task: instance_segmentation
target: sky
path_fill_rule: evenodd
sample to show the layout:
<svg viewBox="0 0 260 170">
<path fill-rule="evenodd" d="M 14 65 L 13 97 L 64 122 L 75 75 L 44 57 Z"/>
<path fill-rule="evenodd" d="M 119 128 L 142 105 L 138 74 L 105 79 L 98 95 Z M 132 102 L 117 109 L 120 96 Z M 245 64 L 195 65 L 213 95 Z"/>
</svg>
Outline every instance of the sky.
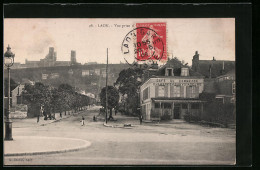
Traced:
<svg viewBox="0 0 260 170">
<path fill-rule="evenodd" d="M 191 65 L 193 56 L 197 50 L 200 55 L 200 60 L 210 60 L 214 57 L 218 60 L 235 60 L 235 18 L 163 18 L 123 19 L 118 18 L 116 19 L 90 19 L 86 18 L 82 19 L 43 19 L 25 19 L 4 19 L 4 52 L 9 44 L 13 53 L 15 53 L 15 62 L 24 63 L 26 58 L 30 61 L 38 61 L 47 55 L 50 47 L 54 47 L 57 54 L 57 61 L 69 61 L 71 50 L 76 50 L 77 62 L 83 63 L 91 62 L 106 63 L 106 52 L 108 47 L 109 63 L 116 63 L 125 62 L 124 56 L 121 50 L 122 43 L 127 33 L 134 29 L 133 25 L 137 23 L 145 23 L 164 22 L 167 26 L 167 51 L 170 58 L 173 56 L 185 61 Z M 101 27 L 102 24 L 106 24 L 110 27 Z M 123 26 L 124 25 L 129 25 L 129 27 Z"/>
</svg>

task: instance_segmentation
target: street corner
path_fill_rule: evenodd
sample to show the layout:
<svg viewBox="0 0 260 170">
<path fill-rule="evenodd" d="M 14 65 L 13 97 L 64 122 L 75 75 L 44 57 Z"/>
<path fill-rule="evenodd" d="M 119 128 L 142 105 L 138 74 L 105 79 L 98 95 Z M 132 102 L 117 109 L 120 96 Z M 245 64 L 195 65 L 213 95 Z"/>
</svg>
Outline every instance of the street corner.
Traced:
<svg viewBox="0 0 260 170">
<path fill-rule="evenodd" d="M 13 156 L 34 155 L 39 155 L 44 154 L 59 153 L 73 151 L 75 151 L 89 147 L 91 144 L 91 142 L 84 140 L 80 139 L 68 138 L 53 137 L 33 136 L 17 136 L 11 141 L 4 141 L 4 156 Z"/>
</svg>

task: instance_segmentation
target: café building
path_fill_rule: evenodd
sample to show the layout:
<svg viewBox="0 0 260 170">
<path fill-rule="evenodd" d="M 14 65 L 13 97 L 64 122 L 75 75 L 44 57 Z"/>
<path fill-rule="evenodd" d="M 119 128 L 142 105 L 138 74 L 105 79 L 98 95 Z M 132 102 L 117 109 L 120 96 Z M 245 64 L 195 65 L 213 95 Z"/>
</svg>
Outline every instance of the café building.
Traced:
<svg viewBox="0 0 260 170">
<path fill-rule="evenodd" d="M 204 77 L 200 74 L 191 70 L 189 67 L 182 65 L 175 66 L 166 64 L 165 66 L 158 70 L 157 74 L 151 76 L 141 85 L 140 90 L 140 99 L 141 111 L 142 115 L 145 120 L 179 119 L 183 119 L 185 114 L 190 114 L 200 116 L 203 111 L 203 104 L 204 102 L 199 99 L 199 94 L 203 92 L 204 86 Z"/>
</svg>

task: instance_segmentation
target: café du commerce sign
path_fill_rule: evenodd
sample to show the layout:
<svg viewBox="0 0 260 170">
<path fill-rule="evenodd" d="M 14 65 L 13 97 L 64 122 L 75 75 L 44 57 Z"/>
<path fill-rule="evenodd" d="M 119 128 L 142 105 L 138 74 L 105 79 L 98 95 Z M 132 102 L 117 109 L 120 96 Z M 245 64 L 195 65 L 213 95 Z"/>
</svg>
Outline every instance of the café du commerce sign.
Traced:
<svg viewBox="0 0 260 170">
<path fill-rule="evenodd" d="M 153 85 L 160 86 L 170 85 L 171 86 L 201 86 L 203 83 L 203 79 L 171 79 L 161 78 L 157 78 L 153 80 L 152 79 Z"/>
</svg>

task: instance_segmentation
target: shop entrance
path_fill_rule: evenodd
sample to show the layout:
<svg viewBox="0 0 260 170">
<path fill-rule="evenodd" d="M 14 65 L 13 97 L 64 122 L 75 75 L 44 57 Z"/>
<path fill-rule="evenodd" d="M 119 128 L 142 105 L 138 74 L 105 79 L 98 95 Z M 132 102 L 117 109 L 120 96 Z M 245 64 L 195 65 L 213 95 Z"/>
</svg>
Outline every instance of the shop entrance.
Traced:
<svg viewBox="0 0 260 170">
<path fill-rule="evenodd" d="M 178 104 L 174 104 L 174 119 L 180 119 L 180 113 L 181 109 L 180 106 L 182 105 Z"/>
</svg>

